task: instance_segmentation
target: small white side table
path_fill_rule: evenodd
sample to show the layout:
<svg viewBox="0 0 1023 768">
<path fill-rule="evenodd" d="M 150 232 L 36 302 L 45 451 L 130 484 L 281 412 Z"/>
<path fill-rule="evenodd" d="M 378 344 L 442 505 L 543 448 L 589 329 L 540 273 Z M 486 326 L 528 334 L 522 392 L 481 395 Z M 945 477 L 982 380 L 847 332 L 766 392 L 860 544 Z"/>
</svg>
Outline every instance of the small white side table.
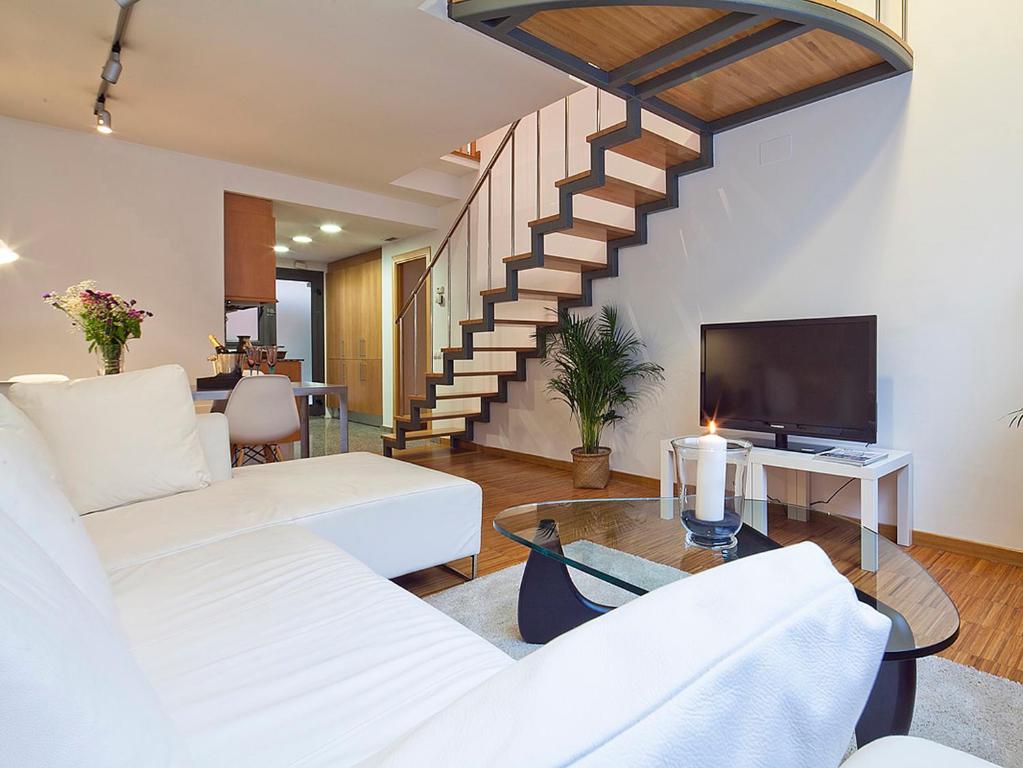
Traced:
<svg viewBox="0 0 1023 768">
<path fill-rule="evenodd" d="M 904 546 L 911 546 L 913 526 L 912 452 L 887 450 L 887 457 L 875 463 L 862 467 L 816 459 L 813 455 L 770 448 L 755 447 L 752 452 L 750 476 L 747 480 L 747 498 L 767 500 L 767 482 L 766 471 L 769 467 L 793 470 L 794 474 L 789 476 L 787 501 L 800 507 L 809 505 L 809 474 L 823 474 L 860 480 L 860 525 L 875 534 L 878 530 L 878 482 L 883 477 L 895 472 L 897 481 L 897 544 Z M 674 458 L 671 439 L 661 441 L 660 494 L 662 498 L 674 496 Z M 861 544 L 861 568 L 876 572 L 878 561 L 877 537 L 864 535 Z M 763 533 L 767 535 L 767 519 L 747 521 Z"/>
</svg>

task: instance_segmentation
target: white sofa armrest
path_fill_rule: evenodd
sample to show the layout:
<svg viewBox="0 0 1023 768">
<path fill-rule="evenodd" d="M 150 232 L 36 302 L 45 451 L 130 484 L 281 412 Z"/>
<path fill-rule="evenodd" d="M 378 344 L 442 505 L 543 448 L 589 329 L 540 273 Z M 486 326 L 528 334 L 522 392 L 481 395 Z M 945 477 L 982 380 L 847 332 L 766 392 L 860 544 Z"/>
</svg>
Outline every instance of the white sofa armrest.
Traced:
<svg viewBox="0 0 1023 768">
<path fill-rule="evenodd" d="M 814 544 L 801 544 L 741 560 L 668 585 L 567 633 L 483 683 L 387 749 L 360 766 L 485 765 L 491 768 L 575 766 L 701 766 L 815 768 L 838 766 L 873 683 L 890 630 L 890 620 L 856 600 L 853 588 Z"/>
<path fill-rule="evenodd" d="M 905 736 L 893 736 L 880 739 L 859 750 L 843 764 L 843 768 L 996 768 L 995 764 L 921 738 Z"/>
<path fill-rule="evenodd" d="M 232 473 L 228 424 L 226 416 L 221 413 L 209 413 L 205 414 L 197 414 L 198 432 L 201 444 L 210 472 L 212 481 L 217 482 L 231 479 Z"/>
</svg>

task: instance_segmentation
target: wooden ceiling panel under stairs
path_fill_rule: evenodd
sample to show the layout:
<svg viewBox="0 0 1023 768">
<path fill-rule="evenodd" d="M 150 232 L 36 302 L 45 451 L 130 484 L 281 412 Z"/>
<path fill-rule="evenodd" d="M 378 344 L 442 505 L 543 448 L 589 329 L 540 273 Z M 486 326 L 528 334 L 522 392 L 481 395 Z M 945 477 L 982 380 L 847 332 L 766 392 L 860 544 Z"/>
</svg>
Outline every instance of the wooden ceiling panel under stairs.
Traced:
<svg viewBox="0 0 1023 768">
<path fill-rule="evenodd" d="M 509 382 L 526 380 L 527 359 L 540 356 L 539 331 L 554 318 L 536 307 L 572 308 L 590 306 L 593 280 L 618 276 L 620 249 L 647 243 L 646 217 L 678 206 L 678 179 L 713 166 L 713 134 L 911 70 L 913 52 L 901 37 L 875 20 L 834 0 L 707 0 L 672 3 L 662 0 L 582 5 L 574 0 L 459 0 L 448 5 L 453 19 L 565 71 L 624 102 L 626 119 L 601 129 L 599 95 L 595 131 L 588 134 L 589 170 L 569 175 L 557 182 L 558 213 L 530 221 L 531 250 L 506 257 L 496 263 L 504 272 L 504 287 L 479 290 L 480 310 L 449 326 L 461 336 L 441 349 L 442 371 L 428 375 L 425 395 L 411 400 L 409 415 L 396 420 L 394 433 L 383 438 L 385 455 L 421 439 L 472 440 L 475 423 L 489 421 L 491 405 L 507 402 Z M 590 214 L 603 205 L 631 210 L 632 225 L 602 223 Z M 463 208 L 463 216 L 518 126 L 518 120 L 509 130 Z M 602 249 L 600 258 L 566 254 L 578 237 Z M 663 120 L 684 128 L 684 139 L 656 127 Z M 630 173 L 630 162 L 642 164 L 643 173 Z M 489 353 L 512 353 L 517 364 L 510 370 L 510 358 Z M 456 220 L 444 243 L 459 225 Z"/>
<path fill-rule="evenodd" d="M 637 99 L 651 112 L 700 133 L 724 130 L 912 70 L 914 53 L 905 40 L 905 12 L 901 13 L 902 35 L 851 6 L 834 0 L 625 0 L 620 4 L 602 2 L 586 6 L 574 0 L 457 0 L 449 4 L 449 17 L 624 99 Z"/>
</svg>

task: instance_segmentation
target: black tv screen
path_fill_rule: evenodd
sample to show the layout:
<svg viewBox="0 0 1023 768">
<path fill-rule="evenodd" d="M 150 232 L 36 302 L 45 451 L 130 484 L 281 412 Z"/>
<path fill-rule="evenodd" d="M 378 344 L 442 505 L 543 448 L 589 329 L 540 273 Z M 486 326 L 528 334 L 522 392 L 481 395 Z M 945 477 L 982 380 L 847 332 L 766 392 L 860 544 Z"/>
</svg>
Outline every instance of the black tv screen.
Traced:
<svg viewBox="0 0 1023 768">
<path fill-rule="evenodd" d="M 846 317 L 702 325 L 701 334 L 701 424 L 714 419 L 720 427 L 872 443 L 876 441 L 876 316 Z"/>
</svg>

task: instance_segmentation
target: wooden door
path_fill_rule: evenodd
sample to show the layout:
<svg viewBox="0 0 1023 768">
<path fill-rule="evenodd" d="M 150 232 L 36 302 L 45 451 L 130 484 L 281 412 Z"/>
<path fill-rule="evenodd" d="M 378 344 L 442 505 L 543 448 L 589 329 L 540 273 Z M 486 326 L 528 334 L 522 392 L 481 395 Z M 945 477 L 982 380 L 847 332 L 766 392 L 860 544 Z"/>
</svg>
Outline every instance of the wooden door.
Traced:
<svg viewBox="0 0 1023 768">
<path fill-rule="evenodd" d="M 432 289 L 428 278 L 399 323 L 395 325 L 395 404 L 395 414 L 408 415 L 410 411 L 410 398 L 424 396 L 426 391 L 426 375 L 431 369 L 431 311 Z M 395 320 L 402 306 L 413 291 L 427 268 L 430 251 L 426 249 L 409 253 L 396 258 L 394 264 L 395 308 Z"/>
</svg>

